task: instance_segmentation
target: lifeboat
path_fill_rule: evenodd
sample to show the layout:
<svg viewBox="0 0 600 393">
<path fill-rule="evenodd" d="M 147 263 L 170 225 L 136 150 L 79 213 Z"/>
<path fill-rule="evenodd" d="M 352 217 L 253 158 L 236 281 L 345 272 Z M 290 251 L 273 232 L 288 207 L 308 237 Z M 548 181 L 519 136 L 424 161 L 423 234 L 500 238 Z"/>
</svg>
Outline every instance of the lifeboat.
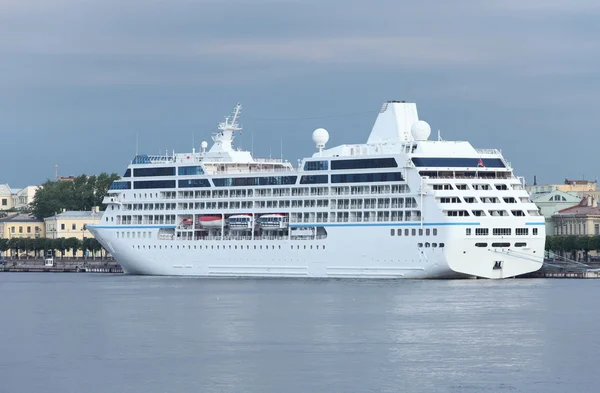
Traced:
<svg viewBox="0 0 600 393">
<path fill-rule="evenodd" d="M 221 216 L 202 216 L 198 218 L 198 221 L 201 226 L 205 228 L 221 228 L 223 223 L 223 220 Z"/>
<path fill-rule="evenodd" d="M 253 220 L 251 215 L 242 214 L 240 215 L 233 215 L 227 218 L 226 222 L 231 230 L 252 230 L 252 222 Z"/>
<path fill-rule="evenodd" d="M 182 220 L 182 225 L 187 225 L 185 226 L 191 225 L 193 224 L 193 220 L 190 218 L 186 218 Z"/>
<path fill-rule="evenodd" d="M 284 229 L 288 227 L 289 220 L 287 216 L 283 214 L 265 214 L 258 218 L 257 222 L 262 229 L 270 230 L 269 229 L 275 230 L 280 229 Z"/>
</svg>

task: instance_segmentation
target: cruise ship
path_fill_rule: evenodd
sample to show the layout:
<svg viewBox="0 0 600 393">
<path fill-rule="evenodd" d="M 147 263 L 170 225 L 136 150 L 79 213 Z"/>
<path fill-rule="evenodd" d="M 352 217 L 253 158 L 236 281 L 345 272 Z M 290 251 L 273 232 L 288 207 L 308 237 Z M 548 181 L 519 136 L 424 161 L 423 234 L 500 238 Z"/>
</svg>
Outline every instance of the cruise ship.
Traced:
<svg viewBox="0 0 600 393">
<path fill-rule="evenodd" d="M 523 178 L 515 176 L 511 165 L 497 149 L 476 149 L 468 142 L 430 138 L 431 129 L 427 122 L 419 120 L 416 103 L 389 100 L 381 107 L 366 143 L 326 147 L 330 134 L 319 127 L 311 134 L 316 149 L 312 156 L 299 161 L 297 167 L 285 160 L 254 158 L 250 152 L 234 148 L 234 137 L 240 130 L 240 105 L 216 128 L 210 150 L 206 141 L 191 152 L 160 155 L 137 155 L 128 166 L 122 178 L 112 184 L 103 202 L 107 207 L 100 223 L 87 227 L 128 274 L 221 277 L 408 278 L 507 278 L 539 270 L 543 263 L 545 236 L 544 220 L 525 189 Z"/>
</svg>

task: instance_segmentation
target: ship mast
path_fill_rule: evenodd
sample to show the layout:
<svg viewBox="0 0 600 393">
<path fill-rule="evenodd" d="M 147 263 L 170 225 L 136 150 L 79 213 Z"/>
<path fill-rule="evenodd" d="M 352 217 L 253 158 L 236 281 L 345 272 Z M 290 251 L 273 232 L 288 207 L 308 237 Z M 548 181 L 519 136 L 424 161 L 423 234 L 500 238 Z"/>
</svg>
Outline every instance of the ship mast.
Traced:
<svg viewBox="0 0 600 393">
<path fill-rule="evenodd" d="M 239 103 L 234 107 L 233 114 L 230 116 L 226 116 L 224 122 L 219 123 L 218 128 L 219 132 L 216 133 L 212 138 L 215 143 L 211 149 L 211 151 L 232 151 L 232 144 L 234 137 L 234 131 L 241 131 L 242 127 L 238 123 L 242 107 Z"/>
</svg>

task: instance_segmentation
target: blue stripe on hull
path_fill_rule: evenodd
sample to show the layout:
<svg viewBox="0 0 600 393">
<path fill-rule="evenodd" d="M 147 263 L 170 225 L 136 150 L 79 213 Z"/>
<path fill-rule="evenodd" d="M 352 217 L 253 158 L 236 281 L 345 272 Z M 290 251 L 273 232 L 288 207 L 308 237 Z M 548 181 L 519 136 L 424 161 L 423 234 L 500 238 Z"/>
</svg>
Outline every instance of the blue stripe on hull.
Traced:
<svg viewBox="0 0 600 393">
<path fill-rule="evenodd" d="M 410 223 L 406 223 L 398 222 L 396 223 L 326 223 L 304 224 L 299 224 L 293 223 L 289 225 L 292 227 L 359 227 L 390 226 L 396 227 L 399 226 L 443 226 L 449 226 L 482 225 L 478 222 L 448 222 L 426 223 L 421 224 L 420 222 Z"/>
</svg>

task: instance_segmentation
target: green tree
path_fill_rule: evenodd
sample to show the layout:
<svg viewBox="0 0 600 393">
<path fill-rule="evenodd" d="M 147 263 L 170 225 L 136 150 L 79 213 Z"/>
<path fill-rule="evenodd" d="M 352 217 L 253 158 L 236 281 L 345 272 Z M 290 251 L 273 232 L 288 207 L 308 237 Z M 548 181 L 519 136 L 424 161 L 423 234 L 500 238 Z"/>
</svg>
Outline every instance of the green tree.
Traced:
<svg viewBox="0 0 600 393">
<path fill-rule="evenodd" d="M 596 251 L 596 253 L 600 253 L 600 235 L 596 235 L 591 237 L 590 244 L 592 250 Z"/>
<path fill-rule="evenodd" d="M 76 252 L 81 248 L 81 240 L 78 239 L 74 237 L 64 239 L 64 243 L 63 246 L 64 246 L 66 250 L 71 250 L 73 256 L 76 256 Z"/>
<path fill-rule="evenodd" d="M 2 254 L 6 253 L 7 250 L 9 250 L 8 241 L 8 239 L 2 238 L 0 238 L 0 254 Z"/>
<path fill-rule="evenodd" d="M 112 174 L 102 173 L 97 176 L 89 176 L 83 175 L 76 177 L 71 181 L 47 181 L 40 186 L 36 192 L 31 207 L 33 214 L 38 218 L 46 218 L 55 215 L 63 210 L 86 211 L 90 210 L 95 206 L 99 206 L 102 211 L 107 207 L 101 203 L 103 198 L 106 194 L 112 182 L 121 177 L 115 173 Z"/>
<path fill-rule="evenodd" d="M 11 254 L 14 258 L 15 254 L 18 258 L 19 257 L 19 253 L 22 248 L 23 243 L 21 238 L 12 238 L 10 239 L 9 239 L 7 244 L 9 249 L 11 250 Z"/>
<path fill-rule="evenodd" d="M 592 250 L 592 238 L 588 236 L 578 236 L 575 243 L 576 245 L 577 250 L 583 251 L 584 252 L 584 256 L 586 263 L 588 260 L 588 255 L 590 250 Z"/>
<path fill-rule="evenodd" d="M 553 251 L 552 244 L 554 240 L 554 237 L 549 235 L 546 236 L 545 245 L 545 250 L 548 251 Z"/>
<path fill-rule="evenodd" d="M 575 259 L 574 255 L 577 250 L 577 247 L 576 242 L 577 236 L 572 235 L 568 235 L 563 238 L 563 243 L 562 247 L 564 252 L 569 254 L 569 259 Z"/>
<path fill-rule="evenodd" d="M 96 253 L 104 251 L 104 250 L 100 243 L 94 238 L 90 238 L 89 241 L 89 249 L 93 252 L 94 258 L 95 260 L 95 257 Z M 101 256 L 102 258 L 102 253 Z"/>
<path fill-rule="evenodd" d="M 34 241 L 33 248 L 35 252 L 36 257 L 40 257 L 42 251 L 45 251 L 50 239 L 42 238 L 35 238 Z"/>
<path fill-rule="evenodd" d="M 34 251 L 34 239 L 30 238 L 23 238 L 22 241 L 22 248 L 27 254 L 27 258 L 29 258 L 30 253 Z"/>
</svg>

